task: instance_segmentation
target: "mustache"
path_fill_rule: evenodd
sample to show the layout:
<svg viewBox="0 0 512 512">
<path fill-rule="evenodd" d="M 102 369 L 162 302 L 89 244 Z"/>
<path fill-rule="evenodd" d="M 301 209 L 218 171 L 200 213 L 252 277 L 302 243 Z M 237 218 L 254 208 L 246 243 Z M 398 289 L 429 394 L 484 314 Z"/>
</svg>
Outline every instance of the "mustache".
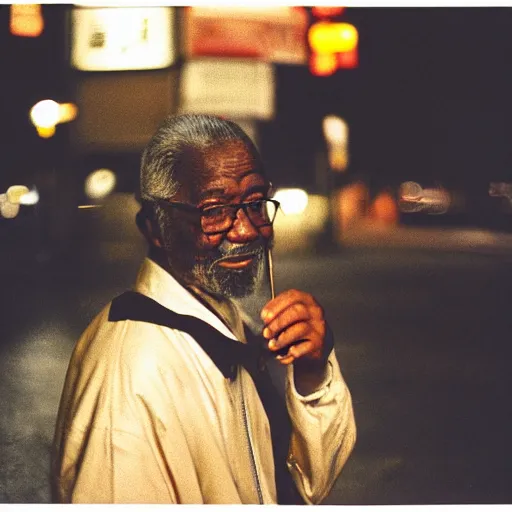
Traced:
<svg viewBox="0 0 512 512">
<path fill-rule="evenodd" d="M 217 249 L 218 255 L 223 258 L 229 257 L 233 257 L 243 255 L 256 253 L 263 250 L 265 247 L 265 243 L 263 239 L 257 239 L 249 243 L 241 244 L 233 243 L 225 240 L 221 243 Z"/>
<path fill-rule="evenodd" d="M 211 258 L 208 266 L 211 270 L 215 265 L 224 260 L 239 256 L 263 256 L 264 250 L 266 246 L 264 239 L 258 239 L 246 244 L 237 244 L 224 240 L 220 246 L 216 249 L 218 254 Z"/>
</svg>

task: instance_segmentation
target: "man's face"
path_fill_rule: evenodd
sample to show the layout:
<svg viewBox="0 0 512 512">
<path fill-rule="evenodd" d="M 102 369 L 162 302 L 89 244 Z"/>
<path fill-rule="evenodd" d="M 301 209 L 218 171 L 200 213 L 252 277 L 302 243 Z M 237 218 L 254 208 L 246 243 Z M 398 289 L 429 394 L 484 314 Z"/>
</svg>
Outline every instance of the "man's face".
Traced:
<svg viewBox="0 0 512 512">
<path fill-rule="evenodd" d="M 194 219 L 182 212 L 175 213 L 168 229 L 163 230 L 164 243 L 171 268 L 186 281 L 212 293 L 230 297 L 241 297 L 251 294 L 263 268 L 266 244 L 271 241 L 273 231 L 271 226 L 255 227 L 251 222 L 243 209 L 239 209 L 231 227 L 226 231 L 213 234 L 205 234 L 198 219 Z M 231 204 L 238 204 L 265 198 L 269 191 L 269 184 L 257 167 L 258 163 L 242 141 L 228 141 L 208 149 L 200 159 L 195 158 L 190 167 L 184 166 L 181 188 L 173 200 L 190 204 L 199 207 L 210 207 Z"/>
</svg>

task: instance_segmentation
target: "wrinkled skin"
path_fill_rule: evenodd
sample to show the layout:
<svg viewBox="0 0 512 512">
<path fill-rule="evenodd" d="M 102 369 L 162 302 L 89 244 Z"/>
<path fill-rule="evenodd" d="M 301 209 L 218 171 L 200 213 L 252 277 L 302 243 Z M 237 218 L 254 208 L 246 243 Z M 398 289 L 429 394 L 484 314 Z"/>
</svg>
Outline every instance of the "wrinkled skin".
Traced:
<svg viewBox="0 0 512 512">
<path fill-rule="evenodd" d="M 271 226 L 256 228 L 250 221 L 243 210 L 239 209 L 231 229 L 226 232 L 213 235 L 204 234 L 198 222 L 187 213 L 174 210 L 170 212 L 169 223 L 157 230 L 148 226 L 151 230 L 150 240 L 157 247 L 163 248 L 167 258 L 169 271 L 180 280 L 196 285 L 212 293 L 233 297 L 241 296 L 251 293 L 263 264 L 265 247 L 272 242 L 273 231 Z M 263 335 L 269 341 L 268 348 L 274 352 L 285 347 L 290 347 L 287 354 L 277 358 L 285 365 L 295 362 L 295 380 L 298 390 L 306 393 L 315 387 L 323 378 L 327 355 L 324 349 L 326 325 L 322 308 L 310 294 L 297 290 L 288 290 L 267 303 L 262 311 L 262 318 L 265 324 Z M 219 144 L 205 151 L 201 156 L 191 155 L 188 175 L 180 177 L 182 185 L 172 200 L 199 206 L 240 203 L 267 197 L 270 185 L 258 166 L 257 161 L 241 141 L 232 141 Z M 243 269 L 224 266 L 229 257 L 241 254 L 255 255 Z"/>
<path fill-rule="evenodd" d="M 198 286 L 211 293 L 229 297 L 239 297 L 251 294 L 262 271 L 266 246 L 272 243 L 273 230 L 270 226 L 259 228 L 254 227 L 243 210 L 239 210 L 232 227 L 228 232 L 208 235 L 203 232 L 197 220 L 182 211 L 169 211 L 169 222 L 162 227 L 162 244 L 166 249 L 170 267 L 179 279 Z M 196 154 L 190 156 L 190 167 L 194 170 L 181 177 L 182 185 L 172 200 L 202 207 L 245 202 L 268 197 L 269 183 L 257 168 L 257 163 L 242 142 L 229 142 L 209 149 L 200 157 Z M 237 269 L 224 267 L 222 263 L 232 257 L 242 255 L 254 256 L 251 262 L 247 267 Z"/>
</svg>

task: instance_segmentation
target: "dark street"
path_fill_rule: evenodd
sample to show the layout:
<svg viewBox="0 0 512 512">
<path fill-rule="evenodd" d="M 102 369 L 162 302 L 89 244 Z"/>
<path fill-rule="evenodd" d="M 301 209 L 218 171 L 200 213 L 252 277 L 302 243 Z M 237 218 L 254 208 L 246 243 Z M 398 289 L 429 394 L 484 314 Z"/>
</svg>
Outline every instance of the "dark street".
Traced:
<svg viewBox="0 0 512 512">
<path fill-rule="evenodd" d="M 388 504 L 511 503 L 510 388 L 510 293 L 512 282 L 512 254 L 408 248 L 379 248 L 349 247 L 332 254 L 315 256 L 275 254 L 276 291 L 296 286 L 314 294 L 323 305 L 336 337 L 336 349 L 345 378 L 352 392 L 358 429 L 357 445 L 326 504 Z M 0 503 L 46 503 L 50 500 L 48 484 L 49 452 L 60 393 L 73 344 L 96 312 L 110 299 L 131 285 L 144 252 L 143 242 L 132 230 L 110 229 L 111 236 L 84 237 L 64 263 L 35 257 L 29 253 L 3 252 L 2 281 L 2 331 L 0 385 Z"/>
<path fill-rule="evenodd" d="M 187 214 L 171 230 L 217 245 L 233 231 L 237 217 L 247 217 L 245 226 L 276 235 L 274 254 L 276 292 L 296 288 L 312 293 L 323 307 L 334 335 L 336 353 L 353 398 L 358 443 L 324 504 L 355 505 L 512 504 L 511 384 L 512 333 L 512 101 L 512 9 L 508 6 L 384 6 L 265 6 L 172 6 L 57 4 L 16 4 L 0 6 L 0 110 L 3 127 L 0 144 L 0 503 L 50 503 L 50 453 L 61 392 L 73 346 L 92 319 L 110 300 L 132 286 L 147 248 L 133 221 L 142 203 L 141 227 L 157 247 L 166 209 Z M 252 143 L 235 127 L 209 133 L 213 117 L 192 137 L 195 116 L 185 116 L 186 136 L 172 130 L 161 139 L 161 153 L 143 152 L 164 119 L 173 114 L 206 114 L 239 124 Z M 309 297 L 309 317 L 309 363 L 317 361 L 325 340 L 318 308 Z M 225 269 L 248 268 L 257 253 L 218 259 Z M 188 256 L 181 243 L 170 243 L 167 257 Z M 306 364 L 306 377 L 317 376 L 317 364 Z M 218 202 L 200 202 L 202 195 L 217 197 Z M 255 458 L 251 450 L 256 487 L 259 492 Z M 229 470 L 241 483 L 243 470 Z"/>
</svg>

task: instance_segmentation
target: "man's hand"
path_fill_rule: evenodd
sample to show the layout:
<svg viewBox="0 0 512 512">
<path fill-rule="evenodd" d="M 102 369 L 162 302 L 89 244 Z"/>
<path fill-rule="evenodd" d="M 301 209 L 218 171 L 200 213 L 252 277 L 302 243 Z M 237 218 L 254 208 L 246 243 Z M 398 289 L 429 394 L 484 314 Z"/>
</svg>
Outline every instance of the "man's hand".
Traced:
<svg viewBox="0 0 512 512">
<path fill-rule="evenodd" d="M 268 347 L 270 351 L 279 353 L 276 358 L 284 365 L 294 364 L 294 380 L 297 391 L 303 395 L 307 395 L 318 389 L 325 377 L 326 362 L 333 345 L 332 336 L 325 321 L 323 309 L 310 294 L 292 289 L 280 294 L 264 306 L 261 316 L 265 324 L 262 335 L 269 340 Z"/>
<path fill-rule="evenodd" d="M 310 294 L 292 289 L 279 294 L 276 298 L 268 302 L 262 310 L 261 316 L 265 324 L 262 335 L 269 340 L 268 348 L 273 352 L 285 353 L 276 356 L 284 366 L 297 361 L 299 366 L 308 367 L 312 370 L 323 370 L 328 353 L 324 353 L 331 348 L 325 346 L 325 340 L 327 327 L 324 317 L 323 309 Z"/>
</svg>

